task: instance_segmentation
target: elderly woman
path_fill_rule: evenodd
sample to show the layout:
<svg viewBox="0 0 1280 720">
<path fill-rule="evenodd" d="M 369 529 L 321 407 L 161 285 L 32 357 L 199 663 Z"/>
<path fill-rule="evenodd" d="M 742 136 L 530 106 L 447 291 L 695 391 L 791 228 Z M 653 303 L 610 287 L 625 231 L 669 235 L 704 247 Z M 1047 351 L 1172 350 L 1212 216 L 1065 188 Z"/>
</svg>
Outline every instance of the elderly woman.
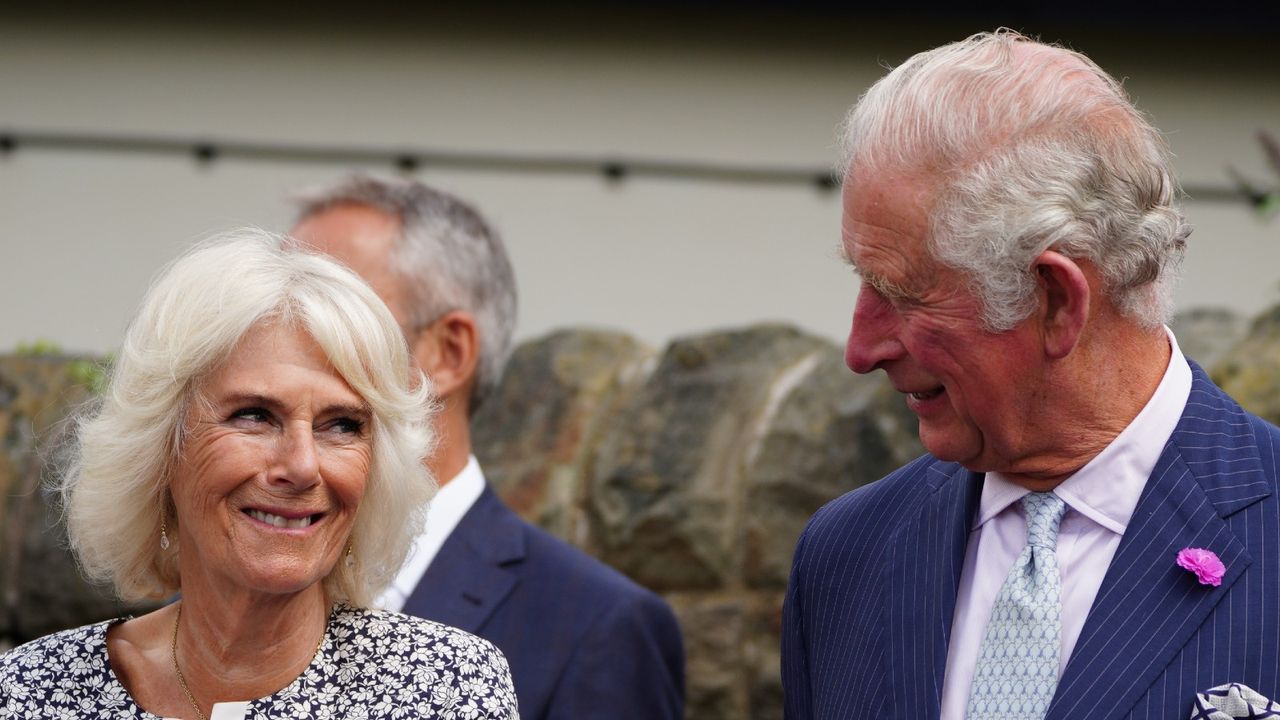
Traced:
<svg viewBox="0 0 1280 720">
<path fill-rule="evenodd" d="M 241 231 L 200 246 L 171 265 L 151 289 L 128 333 L 102 406 L 79 426 L 78 454 L 62 486 L 72 546 L 89 577 L 111 582 L 123 598 L 180 596 L 180 600 L 141 617 L 109 621 L 47 636 L 0 656 L 0 717 L 255 718 L 514 718 L 516 702 L 505 660 L 490 643 L 444 625 L 362 607 L 394 576 L 421 524 L 422 508 L 435 487 L 421 461 L 429 446 L 427 389 L 411 367 L 400 331 L 388 311 L 361 279 L 329 260 L 282 246 L 281 239 L 259 231 Z"/>
</svg>

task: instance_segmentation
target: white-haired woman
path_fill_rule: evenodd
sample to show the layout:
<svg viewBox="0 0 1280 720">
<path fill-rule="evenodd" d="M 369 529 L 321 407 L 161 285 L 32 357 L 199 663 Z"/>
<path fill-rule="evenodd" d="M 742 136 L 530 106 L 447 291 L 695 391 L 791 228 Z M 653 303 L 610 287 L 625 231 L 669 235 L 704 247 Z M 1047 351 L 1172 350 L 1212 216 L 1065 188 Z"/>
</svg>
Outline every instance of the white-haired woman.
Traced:
<svg viewBox="0 0 1280 720">
<path fill-rule="evenodd" d="M 255 718 L 514 718 L 516 703 L 505 660 L 491 644 L 445 625 L 362 608 L 395 574 L 421 524 L 422 510 L 435 486 L 421 464 L 430 442 L 427 391 L 412 368 L 394 318 L 361 279 L 330 260 L 283 246 L 281 237 L 246 229 L 201 245 L 172 264 L 154 284 L 127 334 L 102 405 L 79 426 L 78 451 L 62 485 L 71 544 L 88 576 L 112 583 L 123 598 L 180 596 L 180 600 L 147 615 L 64 631 L 29 643 L 0 657 L 0 717 Z"/>
</svg>

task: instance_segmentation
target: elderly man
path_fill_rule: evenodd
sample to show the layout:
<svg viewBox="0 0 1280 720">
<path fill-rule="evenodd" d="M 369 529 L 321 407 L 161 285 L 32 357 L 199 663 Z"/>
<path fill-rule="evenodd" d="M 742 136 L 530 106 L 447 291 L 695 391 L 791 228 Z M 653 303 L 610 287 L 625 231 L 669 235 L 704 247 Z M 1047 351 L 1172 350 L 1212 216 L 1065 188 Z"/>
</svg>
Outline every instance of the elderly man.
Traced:
<svg viewBox="0 0 1280 720">
<path fill-rule="evenodd" d="M 1245 412 L 1184 357 L 1164 323 L 1188 229 L 1177 206 L 1178 191 L 1165 143 L 1112 78 L 1083 55 L 1000 30 L 919 54 L 877 82 L 852 109 L 845 127 L 843 250 L 862 280 L 846 352 L 847 365 L 858 374 L 882 369 L 916 415 L 928 455 L 827 505 L 813 517 L 798 543 L 784 614 L 783 675 L 788 718 L 1188 718 L 1197 691 L 1236 681 L 1274 698 L 1280 696 L 1280 510 L 1275 488 L 1280 431 Z"/>
<path fill-rule="evenodd" d="M 437 422 L 441 444 L 427 464 L 442 487 L 430 509 L 427 526 L 407 564 L 379 602 L 381 606 L 456 626 L 492 641 L 508 658 L 521 711 L 524 720 L 600 718 L 673 719 L 683 717 L 683 652 L 679 624 L 664 601 L 607 566 L 518 518 L 490 489 L 471 450 L 469 423 L 473 412 L 494 390 L 510 351 L 516 308 L 514 276 L 502 242 L 482 217 L 466 203 L 416 182 L 360 176 L 301 196 L 301 217 L 291 235 L 346 263 L 370 283 L 400 323 L 416 361 L 431 380 L 443 406 Z"/>
</svg>

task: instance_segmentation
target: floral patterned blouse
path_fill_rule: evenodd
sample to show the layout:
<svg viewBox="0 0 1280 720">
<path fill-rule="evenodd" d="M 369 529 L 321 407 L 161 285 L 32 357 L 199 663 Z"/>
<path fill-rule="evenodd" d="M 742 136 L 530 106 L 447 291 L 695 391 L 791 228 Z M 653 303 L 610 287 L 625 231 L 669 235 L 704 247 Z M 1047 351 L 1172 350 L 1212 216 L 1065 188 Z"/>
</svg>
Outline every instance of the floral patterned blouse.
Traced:
<svg viewBox="0 0 1280 720">
<path fill-rule="evenodd" d="M 517 703 L 506 660 L 491 643 L 446 625 L 385 611 L 356 609 L 340 605 L 334 609 L 321 650 L 298 678 L 275 694 L 247 703 L 218 703 L 213 716 L 257 720 L 299 718 L 358 720 L 426 718 L 445 720 L 517 720 Z M 132 718 L 156 720 L 157 716 L 140 709 L 110 669 L 105 638 L 109 627 L 123 620 L 113 620 L 52 634 L 14 649 L 0 657 L 0 719 L 21 718 Z"/>
</svg>

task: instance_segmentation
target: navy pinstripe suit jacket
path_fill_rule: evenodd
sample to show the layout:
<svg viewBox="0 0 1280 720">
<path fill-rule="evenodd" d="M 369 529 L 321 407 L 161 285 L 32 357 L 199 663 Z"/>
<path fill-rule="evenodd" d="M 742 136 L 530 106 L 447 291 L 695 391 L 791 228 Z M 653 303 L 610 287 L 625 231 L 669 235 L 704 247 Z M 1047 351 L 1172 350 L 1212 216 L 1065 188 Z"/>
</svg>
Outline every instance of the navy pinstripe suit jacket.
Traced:
<svg viewBox="0 0 1280 720">
<path fill-rule="evenodd" d="M 1098 593 L 1047 714 L 1047 720 L 1188 718 L 1195 693 L 1226 682 L 1241 682 L 1274 699 L 1280 699 L 1280 496 L 1276 492 L 1280 429 L 1244 411 L 1193 363 L 1193 383 L 1187 407 L 1150 477 Z M 938 718 L 944 669 L 959 577 L 983 476 L 926 455 L 883 479 L 838 498 L 815 514 L 799 540 L 784 610 L 782 668 L 787 718 Z M 1227 570 L 1220 587 L 1205 586 L 1175 564 L 1175 555 L 1184 547 L 1209 548 L 1223 560 Z"/>
</svg>

